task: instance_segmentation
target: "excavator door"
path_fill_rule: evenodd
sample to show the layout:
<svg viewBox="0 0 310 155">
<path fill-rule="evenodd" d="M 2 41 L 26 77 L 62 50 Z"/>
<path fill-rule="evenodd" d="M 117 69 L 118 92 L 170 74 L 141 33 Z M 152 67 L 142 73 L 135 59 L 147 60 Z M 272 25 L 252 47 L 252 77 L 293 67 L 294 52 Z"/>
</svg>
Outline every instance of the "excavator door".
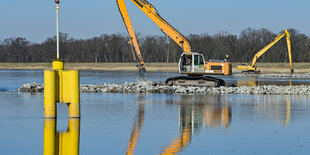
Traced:
<svg viewBox="0 0 310 155">
<path fill-rule="evenodd" d="M 181 74 L 196 75 L 200 75 L 204 74 L 205 70 L 205 61 L 203 55 L 198 53 L 183 53 L 179 61 L 179 71 Z"/>
</svg>

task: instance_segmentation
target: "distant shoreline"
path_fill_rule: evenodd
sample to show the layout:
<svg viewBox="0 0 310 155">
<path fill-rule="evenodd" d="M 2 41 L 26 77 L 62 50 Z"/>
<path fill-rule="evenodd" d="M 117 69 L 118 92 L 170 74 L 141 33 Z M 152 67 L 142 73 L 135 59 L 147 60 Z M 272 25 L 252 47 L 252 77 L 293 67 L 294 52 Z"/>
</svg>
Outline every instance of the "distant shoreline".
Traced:
<svg viewBox="0 0 310 155">
<path fill-rule="evenodd" d="M 91 70 L 112 71 L 137 71 L 135 63 L 65 63 L 65 69 Z M 51 61 L 46 63 L 0 63 L 0 69 L 3 70 L 43 70 L 52 68 Z M 264 73 L 290 73 L 289 64 L 287 63 L 258 63 L 257 65 L 260 70 Z M 150 72 L 178 72 L 177 63 L 145 63 L 146 70 Z M 310 73 L 310 63 L 294 63 L 295 73 Z M 233 68 L 233 72 L 237 72 L 236 67 L 238 63 L 232 63 Z"/>
<path fill-rule="evenodd" d="M 80 70 L 91 70 L 112 71 L 137 71 L 137 68 L 135 63 L 65 63 L 65 69 L 69 69 L 71 70 L 75 69 Z M 46 63 L 0 63 L 0 70 L 39 70 L 52 69 L 52 64 L 53 63 L 50 62 Z M 177 63 L 147 63 L 149 64 L 145 64 L 146 68 L 147 71 L 156 72 L 178 72 L 177 65 Z"/>
</svg>

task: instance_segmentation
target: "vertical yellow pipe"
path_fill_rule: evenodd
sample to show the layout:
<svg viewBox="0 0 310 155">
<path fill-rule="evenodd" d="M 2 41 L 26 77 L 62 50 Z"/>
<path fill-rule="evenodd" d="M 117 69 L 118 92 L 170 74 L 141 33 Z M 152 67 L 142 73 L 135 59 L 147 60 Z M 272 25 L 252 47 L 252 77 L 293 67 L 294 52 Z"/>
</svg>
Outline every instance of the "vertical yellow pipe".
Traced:
<svg viewBox="0 0 310 155">
<path fill-rule="evenodd" d="M 55 147 L 56 145 L 56 120 L 54 119 L 45 119 L 44 122 L 44 150 L 43 155 L 55 155 L 56 153 Z"/>
<path fill-rule="evenodd" d="M 56 80 L 57 85 L 56 86 L 56 102 L 58 103 L 62 103 L 63 101 L 63 75 L 62 73 L 64 69 L 64 64 L 63 60 L 59 59 L 55 59 L 57 60 L 52 60 L 52 66 L 53 70 L 56 70 L 57 71 Z"/>
<path fill-rule="evenodd" d="M 63 72 L 63 98 L 65 103 L 69 103 L 69 117 L 71 118 L 76 117 L 80 117 L 80 99 L 79 80 L 79 71 L 75 70 L 66 70 L 64 71 Z"/>
<path fill-rule="evenodd" d="M 47 118 L 55 118 L 56 116 L 56 71 L 49 70 L 45 70 L 44 73 L 44 117 Z"/>
<path fill-rule="evenodd" d="M 57 76 L 58 84 L 57 95 L 58 103 L 64 103 L 63 98 L 63 70 L 57 70 Z"/>
</svg>

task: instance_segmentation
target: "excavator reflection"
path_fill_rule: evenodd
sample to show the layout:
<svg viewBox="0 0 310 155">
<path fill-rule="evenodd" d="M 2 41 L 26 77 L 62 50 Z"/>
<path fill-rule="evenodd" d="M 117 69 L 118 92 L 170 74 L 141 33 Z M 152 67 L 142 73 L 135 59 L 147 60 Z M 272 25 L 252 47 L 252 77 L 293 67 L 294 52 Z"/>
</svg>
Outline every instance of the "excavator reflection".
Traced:
<svg viewBox="0 0 310 155">
<path fill-rule="evenodd" d="M 179 100 L 166 101 L 169 105 L 170 103 L 179 105 L 179 112 L 178 117 L 179 123 L 179 130 L 178 135 L 170 143 L 163 147 L 160 154 L 165 155 L 172 155 L 176 154 L 180 152 L 190 145 L 192 137 L 192 135 L 199 133 L 200 129 L 204 127 L 223 127 L 228 130 L 231 120 L 231 106 L 227 103 L 221 104 L 217 104 L 216 100 L 220 100 L 220 96 L 209 96 L 206 104 L 204 98 L 207 96 L 195 96 L 183 95 Z M 140 134 L 144 121 L 144 115 L 145 117 L 144 108 L 145 108 L 144 104 L 140 103 L 138 109 L 138 113 L 133 125 L 126 153 L 128 155 L 134 154 L 137 142 L 139 138 Z"/>
<path fill-rule="evenodd" d="M 263 116 L 267 116 L 267 118 L 272 118 L 274 121 L 284 125 L 285 127 L 288 126 L 291 119 L 291 102 L 289 97 L 288 96 L 285 98 L 278 98 L 274 97 L 273 96 L 272 101 L 269 101 L 270 98 L 266 98 L 262 99 L 265 101 L 259 101 L 264 103 L 258 104 L 256 104 L 255 109 L 256 112 Z"/>
<path fill-rule="evenodd" d="M 273 85 L 277 84 L 275 85 L 292 86 L 294 84 L 295 84 L 292 80 L 292 78 L 275 81 L 274 79 L 265 80 L 261 79 L 258 77 L 247 77 L 245 78 L 239 78 L 237 79 L 237 83 L 236 83 L 238 87 L 246 86 L 249 87 L 253 87 L 267 85 Z"/>
<path fill-rule="evenodd" d="M 80 119 L 76 118 L 69 118 L 68 128 L 66 132 L 60 132 L 56 131 L 56 119 L 45 119 L 44 122 L 44 150 L 43 154 L 46 155 L 78 155 L 79 153 L 79 145 L 80 125 Z"/>
<path fill-rule="evenodd" d="M 139 137 L 140 133 L 141 130 L 144 122 L 144 106 L 146 106 L 142 103 L 140 103 L 138 109 L 138 115 L 137 113 L 136 118 L 133 125 L 130 139 L 129 140 L 127 149 L 126 154 L 127 155 L 131 155 L 133 154 Z"/>
<path fill-rule="evenodd" d="M 255 87 L 261 85 L 260 81 L 256 80 L 258 78 L 254 77 L 248 77 L 246 78 L 242 78 L 238 79 L 237 84 L 238 87 L 245 86 L 251 87 Z"/>
<path fill-rule="evenodd" d="M 203 102 L 206 95 L 200 96 L 192 96 L 184 95 L 186 96 L 181 96 L 181 100 L 177 100 L 174 104 L 179 104 L 179 121 L 180 127 L 179 136 L 173 140 L 170 144 L 163 149 L 160 154 L 165 155 L 172 155 L 176 154 L 180 152 L 184 149 L 189 146 L 193 135 L 199 132 L 201 128 L 206 127 L 224 127 L 228 130 L 231 120 L 231 106 L 224 101 L 224 104 L 215 104 L 218 102 L 212 102 L 220 99 L 220 96 L 208 96 L 208 103 Z M 185 102 L 188 101 L 190 102 Z"/>
<path fill-rule="evenodd" d="M 228 105 L 213 107 L 209 105 L 208 105 L 205 110 L 205 122 L 206 126 L 221 127 L 225 127 L 227 131 L 229 126 L 229 125 L 231 121 L 231 107 Z"/>
</svg>

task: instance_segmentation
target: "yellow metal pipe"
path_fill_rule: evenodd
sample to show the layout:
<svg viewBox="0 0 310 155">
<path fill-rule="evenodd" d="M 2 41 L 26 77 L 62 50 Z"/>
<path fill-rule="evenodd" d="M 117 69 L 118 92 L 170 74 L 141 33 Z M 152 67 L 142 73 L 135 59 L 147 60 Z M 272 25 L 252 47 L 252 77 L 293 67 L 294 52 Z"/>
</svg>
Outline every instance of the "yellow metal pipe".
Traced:
<svg viewBox="0 0 310 155">
<path fill-rule="evenodd" d="M 57 70 L 57 78 L 58 82 L 57 87 L 58 85 L 57 94 L 57 103 L 64 103 L 63 98 L 63 70 Z"/>
<path fill-rule="evenodd" d="M 44 73 L 44 117 L 47 118 L 55 118 L 56 116 L 56 71 L 50 70 L 45 70 Z"/>
<path fill-rule="evenodd" d="M 59 59 L 54 59 L 56 60 L 52 60 L 52 66 L 53 70 L 56 70 L 57 71 L 56 80 L 56 102 L 59 103 L 63 102 L 63 97 L 62 93 L 63 95 L 62 89 L 63 91 L 62 87 L 63 89 L 62 82 L 63 84 L 62 78 L 63 80 L 62 76 L 62 72 L 64 69 L 64 64 L 63 60 Z"/>
<path fill-rule="evenodd" d="M 64 103 L 68 103 L 69 109 L 69 116 L 70 118 L 75 117 L 80 117 L 80 99 L 79 80 L 79 71 L 75 70 L 67 70 L 63 71 L 63 99 Z"/>
<path fill-rule="evenodd" d="M 45 119 L 44 122 L 44 150 L 43 155 L 55 155 L 56 153 L 55 146 L 56 148 L 56 120 L 54 119 Z"/>
<path fill-rule="evenodd" d="M 56 60 L 52 60 L 52 66 L 53 70 L 64 70 L 64 64 L 63 60 L 59 59 L 54 59 Z"/>
</svg>

